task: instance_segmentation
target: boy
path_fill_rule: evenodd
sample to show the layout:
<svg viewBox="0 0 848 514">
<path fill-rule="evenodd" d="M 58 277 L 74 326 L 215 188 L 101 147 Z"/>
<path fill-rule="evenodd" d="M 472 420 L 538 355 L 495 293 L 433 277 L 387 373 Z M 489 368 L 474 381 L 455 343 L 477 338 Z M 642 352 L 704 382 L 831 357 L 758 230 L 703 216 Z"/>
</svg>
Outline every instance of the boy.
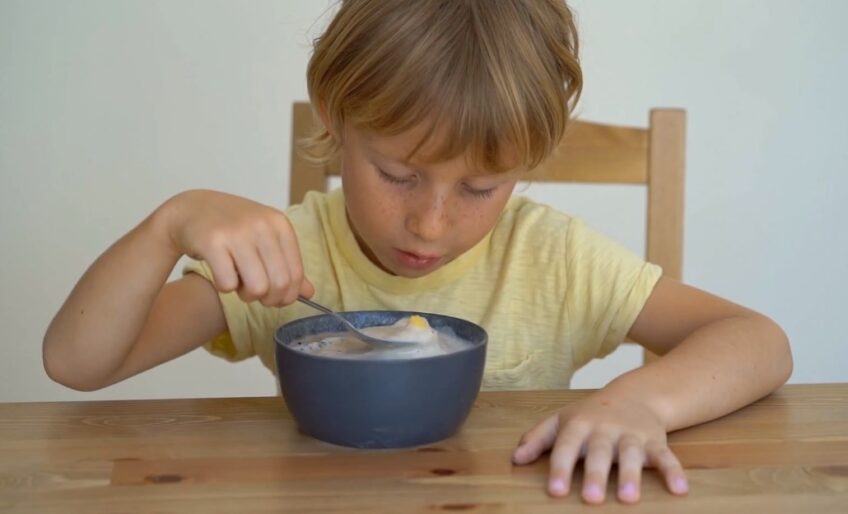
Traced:
<svg viewBox="0 0 848 514">
<path fill-rule="evenodd" d="M 561 213 L 510 195 L 517 180 L 545 158 L 559 142 L 582 85 L 574 23 L 569 9 L 558 0 L 346 0 L 322 37 L 317 40 L 308 71 L 310 97 L 324 128 L 305 146 L 316 161 L 340 155 L 343 189 L 327 195 L 313 194 L 284 213 L 239 197 L 210 191 L 186 191 L 170 199 L 99 257 L 77 284 L 47 330 L 44 343 L 44 365 L 53 380 L 81 390 L 100 389 L 201 346 L 232 361 L 256 354 L 273 371 L 273 332 L 281 323 L 313 313 L 294 302 L 299 293 L 337 309 L 412 309 L 460 316 L 483 325 L 491 335 L 483 386 L 488 389 L 566 387 L 573 371 L 593 358 L 609 354 L 626 335 L 663 358 L 621 376 L 583 402 L 565 407 L 527 432 L 512 456 L 515 464 L 526 464 L 551 448 L 550 495 L 567 495 L 575 462 L 585 457 L 584 501 L 603 502 L 611 464 L 618 461 L 618 499 L 638 502 L 642 467 L 657 467 L 673 494 L 687 492 L 685 473 L 665 442 L 667 432 L 722 416 L 778 388 L 791 374 L 791 356 L 785 335 L 774 322 L 755 312 L 661 276 L 662 271 Z M 170 271 L 182 254 L 197 258 L 182 279 L 165 284 Z"/>
</svg>

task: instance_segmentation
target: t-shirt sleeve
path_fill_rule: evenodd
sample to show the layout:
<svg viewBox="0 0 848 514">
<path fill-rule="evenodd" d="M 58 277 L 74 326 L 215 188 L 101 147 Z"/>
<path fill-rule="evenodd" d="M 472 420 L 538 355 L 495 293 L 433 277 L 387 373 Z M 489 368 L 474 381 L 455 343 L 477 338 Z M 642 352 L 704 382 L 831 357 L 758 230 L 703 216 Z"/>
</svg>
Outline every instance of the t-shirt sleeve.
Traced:
<svg viewBox="0 0 848 514">
<path fill-rule="evenodd" d="M 662 269 L 658 266 L 648 262 L 616 242 L 589 228 L 580 219 L 571 219 L 566 237 L 565 263 L 566 289 L 565 314 L 571 333 L 574 369 L 578 369 L 594 358 L 604 357 L 616 349 L 625 338 L 662 274 Z"/>
<path fill-rule="evenodd" d="M 233 362 L 243 360 L 256 355 L 256 351 L 252 343 L 251 330 L 249 323 L 251 316 L 249 305 L 239 298 L 235 292 L 219 293 L 219 297 L 225 317 L 228 330 L 212 340 L 205 343 L 204 348 L 212 354 Z M 192 260 L 187 263 L 183 269 L 183 275 L 190 273 L 195 273 L 212 282 L 212 270 L 205 261 Z"/>
</svg>

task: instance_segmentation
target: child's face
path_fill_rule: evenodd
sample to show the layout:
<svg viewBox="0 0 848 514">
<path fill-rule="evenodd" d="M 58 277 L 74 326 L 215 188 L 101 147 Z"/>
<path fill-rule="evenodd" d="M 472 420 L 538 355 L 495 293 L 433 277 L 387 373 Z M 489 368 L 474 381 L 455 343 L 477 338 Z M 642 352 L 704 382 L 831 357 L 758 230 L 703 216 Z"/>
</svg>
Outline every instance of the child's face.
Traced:
<svg viewBox="0 0 848 514">
<path fill-rule="evenodd" d="M 407 163 L 403 161 L 419 140 L 419 134 L 414 131 L 396 136 L 383 137 L 360 131 L 347 124 L 342 141 L 342 177 L 348 217 L 360 245 L 368 257 L 385 271 L 399 276 L 418 277 L 425 275 L 446 264 L 474 246 L 493 228 L 516 183 L 517 173 L 483 174 L 470 170 L 464 155 L 449 160 L 433 164 Z M 420 152 L 426 155 L 428 149 L 425 145 Z"/>
</svg>

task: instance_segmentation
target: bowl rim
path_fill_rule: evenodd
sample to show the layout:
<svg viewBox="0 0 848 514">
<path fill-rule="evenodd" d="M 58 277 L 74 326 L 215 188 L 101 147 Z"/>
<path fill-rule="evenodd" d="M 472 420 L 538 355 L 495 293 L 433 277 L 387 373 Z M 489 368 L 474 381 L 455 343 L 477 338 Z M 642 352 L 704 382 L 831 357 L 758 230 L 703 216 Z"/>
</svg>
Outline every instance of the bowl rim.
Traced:
<svg viewBox="0 0 848 514">
<path fill-rule="evenodd" d="M 430 321 L 429 316 L 450 320 L 454 320 L 460 323 L 468 324 L 482 332 L 483 336 L 482 340 L 474 342 L 464 341 L 470 344 L 465 348 L 444 354 L 419 357 L 382 359 L 364 358 L 355 359 L 342 357 L 336 357 L 312 354 L 297 350 L 280 340 L 279 333 L 286 327 L 298 323 L 305 323 L 320 318 L 331 318 L 331 314 L 318 314 L 289 321 L 279 326 L 274 332 L 275 347 L 295 354 L 300 357 L 305 358 L 337 362 L 352 363 L 349 365 L 372 365 L 377 362 L 381 365 L 406 364 L 421 361 L 431 362 L 438 359 L 444 359 L 486 348 L 488 344 L 488 332 L 480 325 L 465 319 L 443 314 L 426 312 L 384 309 L 371 309 L 367 310 L 345 311 L 338 312 L 343 316 L 354 314 L 394 313 L 404 316 L 419 315 Z"/>
</svg>

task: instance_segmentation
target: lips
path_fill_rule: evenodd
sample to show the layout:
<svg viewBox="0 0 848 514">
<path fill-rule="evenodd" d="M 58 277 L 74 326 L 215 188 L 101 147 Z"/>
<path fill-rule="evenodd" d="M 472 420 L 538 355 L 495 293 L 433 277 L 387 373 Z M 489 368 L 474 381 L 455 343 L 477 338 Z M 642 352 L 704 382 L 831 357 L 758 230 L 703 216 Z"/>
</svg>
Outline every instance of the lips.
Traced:
<svg viewBox="0 0 848 514">
<path fill-rule="evenodd" d="M 420 254 L 398 249 L 394 249 L 397 258 L 400 263 L 406 267 L 418 270 L 425 270 L 433 267 L 441 260 L 441 256 L 435 255 Z"/>
<path fill-rule="evenodd" d="M 402 250 L 398 250 L 401 252 L 415 258 L 423 260 L 431 260 L 440 258 L 440 256 L 438 255 L 424 254 L 410 251 Z"/>
</svg>

